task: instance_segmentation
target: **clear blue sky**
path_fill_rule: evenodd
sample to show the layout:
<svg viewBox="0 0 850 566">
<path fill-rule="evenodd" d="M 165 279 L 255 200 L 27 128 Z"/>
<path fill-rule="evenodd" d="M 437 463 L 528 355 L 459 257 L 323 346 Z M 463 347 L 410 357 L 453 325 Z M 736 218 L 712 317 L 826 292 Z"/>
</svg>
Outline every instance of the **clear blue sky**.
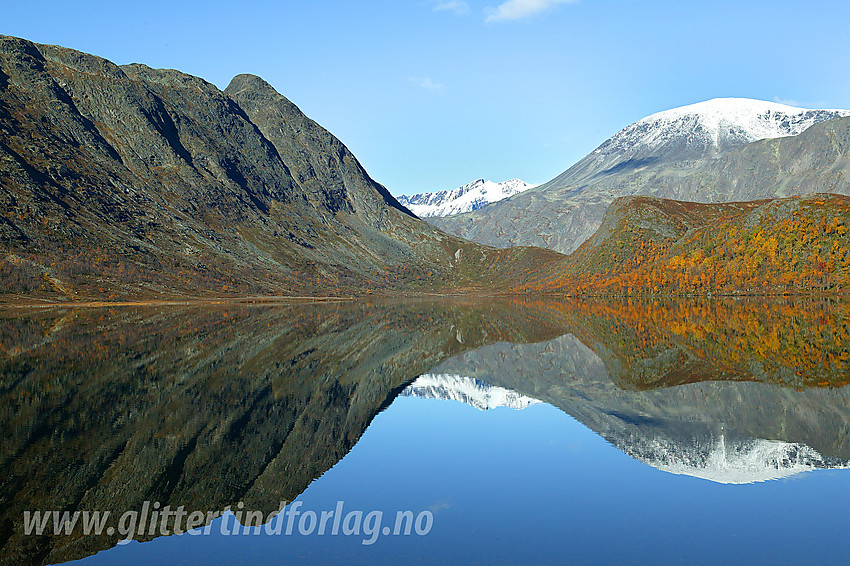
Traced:
<svg viewBox="0 0 850 566">
<path fill-rule="evenodd" d="M 272 2 L 129 2 L 0 0 L 0 32 L 44 43 L 58 44 L 103 56 L 119 64 L 138 62 L 199 75 L 223 89 L 237 73 L 259 74 L 349 146 L 373 177 L 397 194 L 452 188 L 482 176 L 497 181 L 515 177 L 541 184 L 561 172 L 621 128 L 653 112 L 717 97 L 734 96 L 780 101 L 805 107 L 850 108 L 850 2 L 723 1 L 501 0 L 432 0 Z"/>
</svg>

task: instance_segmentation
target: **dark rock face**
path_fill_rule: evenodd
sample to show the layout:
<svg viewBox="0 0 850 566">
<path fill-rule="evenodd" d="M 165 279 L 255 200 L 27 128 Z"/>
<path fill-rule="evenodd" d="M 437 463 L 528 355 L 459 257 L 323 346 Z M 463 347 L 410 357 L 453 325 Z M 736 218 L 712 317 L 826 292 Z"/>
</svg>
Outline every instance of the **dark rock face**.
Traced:
<svg viewBox="0 0 850 566">
<path fill-rule="evenodd" d="M 137 64 L 120 67 L 92 55 L 4 36 L 0 38 L 0 232 L 2 292 L 71 298 L 145 297 L 249 294 L 290 295 L 361 291 L 424 291 L 475 284 L 478 270 L 457 270 L 456 250 L 492 252 L 447 235 L 410 215 L 382 186 L 370 178 L 346 147 L 258 77 L 239 75 L 224 93 L 202 79 L 171 70 L 156 70 Z"/>
<path fill-rule="evenodd" d="M 332 211 L 344 210 L 361 214 L 376 220 L 376 211 L 385 206 L 389 206 L 405 214 L 411 215 L 409 211 L 398 203 L 383 186 L 373 181 L 366 173 L 354 157 L 340 141 L 307 117 L 293 104 L 260 78 L 252 75 L 237 75 L 223 92 L 243 108 L 249 118 L 273 145 L 289 171 L 307 191 L 310 198 Z"/>
</svg>

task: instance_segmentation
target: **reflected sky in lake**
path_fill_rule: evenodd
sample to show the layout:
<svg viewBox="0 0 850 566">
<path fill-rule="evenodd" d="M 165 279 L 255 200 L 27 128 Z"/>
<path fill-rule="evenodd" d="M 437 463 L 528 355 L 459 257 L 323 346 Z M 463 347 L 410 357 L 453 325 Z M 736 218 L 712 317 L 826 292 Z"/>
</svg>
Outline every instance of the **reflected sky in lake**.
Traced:
<svg viewBox="0 0 850 566">
<path fill-rule="evenodd" d="M 792 564 L 842 561 L 850 549 L 842 524 L 849 494 L 850 393 L 843 364 L 847 306 L 840 302 L 797 305 L 570 304 L 461 302 L 448 304 L 244 308 L 192 311 L 36 313 L 3 337 L 4 452 L 4 563 L 57 563 L 73 557 L 86 564 L 211 563 L 398 564 L 439 562 L 465 564 Z M 298 497 L 303 510 L 330 511 L 342 500 L 346 510 L 382 511 L 387 525 L 398 510 L 433 511 L 434 526 L 426 536 L 381 536 L 368 547 L 361 536 L 220 535 L 217 520 L 206 536 L 163 536 L 116 547 L 117 537 L 28 537 L 15 533 L 22 508 L 130 510 L 149 499 L 196 509 L 220 509 L 244 500 L 246 509 L 270 509 L 276 501 Z M 69 354 L 92 342 L 100 346 L 75 357 Z M 797 360 L 779 358 L 796 348 Z"/>
<path fill-rule="evenodd" d="M 426 537 L 383 537 L 367 548 L 357 536 L 256 536 L 162 537 L 152 542 L 113 549 L 83 562 L 89 564 L 148 564 L 157 559 L 212 562 L 273 560 L 317 564 L 428 563 L 501 564 L 736 564 L 788 564 L 840 562 L 850 550 L 842 520 L 850 495 L 850 473 L 824 470 L 783 480 L 749 485 L 724 485 L 700 479 L 663 473 L 629 457 L 557 408 L 542 403 L 520 411 L 503 408 L 485 412 L 455 402 L 401 397 L 376 418 L 353 451 L 299 496 L 306 509 L 331 510 L 341 498 L 350 509 L 383 510 L 388 517 L 397 509 L 435 509 L 434 529 Z"/>
</svg>

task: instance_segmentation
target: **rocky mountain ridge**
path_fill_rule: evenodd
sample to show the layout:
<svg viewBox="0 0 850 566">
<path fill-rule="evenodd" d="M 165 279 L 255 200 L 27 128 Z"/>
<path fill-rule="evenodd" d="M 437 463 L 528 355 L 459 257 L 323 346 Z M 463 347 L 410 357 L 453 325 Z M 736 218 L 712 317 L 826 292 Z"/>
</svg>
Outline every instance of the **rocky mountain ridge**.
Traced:
<svg viewBox="0 0 850 566">
<path fill-rule="evenodd" d="M 202 297 L 431 293 L 504 286 L 556 255 L 540 250 L 501 252 L 450 236 L 416 218 L 369 176 L 345 146 L 259 77 L 239 74 L 223 92 L 202 79 L 172 70 L 156 70 L 137 63 L 120 67 L 100 57 L 3 35 L 0 39 L 0 205 L 0 298 L 7 300 L 36 297 L 55 300 Z"/>
<path fill-rule="evenodd" d="M 687 202 L 643 196 L 620 197 L 609 206 L 597 231 L 563 262 L 555 274 L 529 284 L 526 290 L 536 292 L 552 291 L 569 294 L 678 294 L 784 294 L 802 292 L 836 292 L 850 284 L 850 197 L 827 193 L 787 198 L 711 204 Z"/>
</svg>

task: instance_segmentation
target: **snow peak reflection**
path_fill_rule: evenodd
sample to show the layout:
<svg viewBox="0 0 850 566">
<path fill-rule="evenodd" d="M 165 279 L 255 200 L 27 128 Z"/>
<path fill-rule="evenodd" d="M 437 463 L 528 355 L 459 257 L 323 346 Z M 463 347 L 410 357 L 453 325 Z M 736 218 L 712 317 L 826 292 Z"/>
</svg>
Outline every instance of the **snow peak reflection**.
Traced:
<svg viewBox="0 0 850 566">
<path fill-rule="evenodd" d="M 430 532 L 434 519 L 432 511 L 424 510 L 415 515 L 413 511 L 396 511 L 392 526 L 383 524 L 383 511 L 375 510 L 365 513 L 360 510 L 344 511 L 344 501 L 338 501 L 334 509 L 321 511 L 301 510 L 303 503 L 297 500 L 288 505 L 283 500 L 278 510 L 265 515 L 260 511 L 244 510 L 244 503 L 239 502 L 234 510 L 229 506 L 222 511 L 187 511 L 182 505 L 173 510 L 169 505 L 144 501 L 140 511 L 132 510 L 124 512 L 118 520 L 117 526 L 110 525 L 110 511 L 23 511 L 24 535 L 47 535 L 70 535 L 80 530 L 84 536 L 101 535 L 113 536 L 117 534 L 123 537 L 117 544 L 127 544 L 136 537 L 178 534 L 207 535 L 213 532 L 215 519 L 220 519 L 215 531 L 223 535 L 279 535 L 283 534 L 363 536 L 362 545 L 373 545 L 380 536 L 416 535 L 423 536 Z"/>
</svg>

